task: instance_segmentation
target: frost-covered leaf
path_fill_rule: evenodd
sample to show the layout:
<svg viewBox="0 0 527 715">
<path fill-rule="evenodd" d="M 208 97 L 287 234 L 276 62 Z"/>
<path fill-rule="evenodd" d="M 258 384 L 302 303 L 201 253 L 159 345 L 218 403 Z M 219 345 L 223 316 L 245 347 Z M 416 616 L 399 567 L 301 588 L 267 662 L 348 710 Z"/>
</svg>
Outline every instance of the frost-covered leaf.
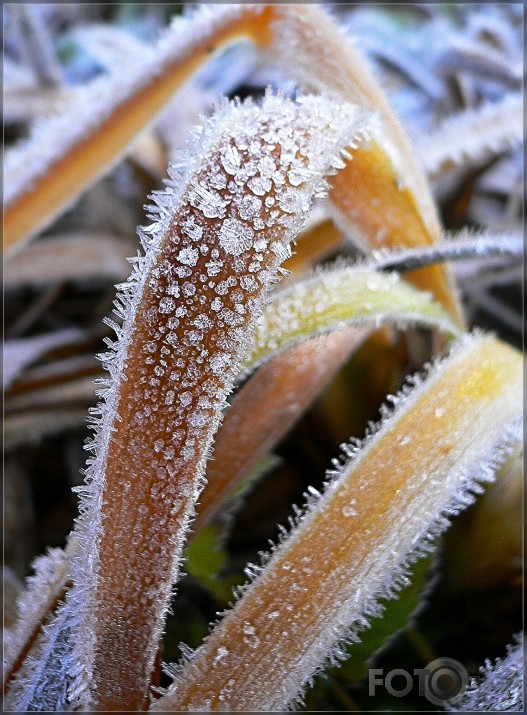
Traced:
<svg viewBox="0 0 527 715">
<path fill-rule="evenodd" d="M 302 88 L 327 93 L 372 109 L 382 117 L 382 125 L 369 129 L 369 143 L 352 149 L 343 169 L 332 179 L 329 197 L 337 223 L 346 235 L 351 235 L 367 250 L 380 246 L 429 245 L 438 240 L 441 230 L 436 210 L 425 175 L 417 160 L 406 132 L 366 63 L 339 27 L 318 8 L 311 6 L 277 5 L 275 10 L 276 18 L 272 26 L 274 33 L 268 54 L 278 57 Z M 437 299 L 463 324 L 462 313 L 448 266 L 434 266 L 414 273 L 408 278 L 419 287 L 433 291 Z"/>
<path fill-rule="evenodd" d="M 415 386 L 393 399 L 394 411 L 385 410 L 382 424 L 360 445 L 344 445 L 343 463 L 336 460 L 323 495 L 312 490 L 305 513 L 298 512 L 298 524 L 271 555 L 258 576 L 243 592 L 239 601 L 216 626 L 204 644 L 183 663 L 166 695 L 152 704 L 152 711 L 220 710 L 281 711 L 300 697 L 307 683 L 327 658 L 339 661 L 338 642 L 355 636 L 378 611 L 378 598 L 393 596 L 405 581 L 404 566 L 429 549 L 430 540 L 449 524 L 445 515 L 454 514 L 473 502 L 483 482 L 491 480 L 495 469 L 520 436 L 522 405 L 522 355 L 489 336 L 466 336 L 452 350 L 450 355 L 431 369 L 426 379 L 414 379 Z"/>
<path fill-rule="evenodd" d="M 404 166 L 394 153 L 396 150 L 378 128 L 371 131 L 368 143 L 353 150 L 342 171 L 332 179 L 329 197 L 336 223 L 346 235 L 351 237 L 366 251 L 389 248 L 432 246 L 440 238 L 441 232 L 438 226 L 432 231 L 424 220 L 422 212 L 417 209 L 415 193 L 407 186 L 407 174 Z M 464 321 L 450 269 L 447 264 L 424 267 L 408 274 L 406 278 L 419 288 L 433 292 L 437 300 L 446 307 L 462 326 Z"/>
<path fill-rule="evenodd" d="M 207 8 L 190 18 L 176 18 L 153 49 L 144 53 L 127 74 L 117 70 L 110 76 L 104 76 L 79 89 L 67 109 L 35 127 L 29 140 L 10 152 L 4 165 L 5 247 L 11 248 L 47 225 L 76 199 L 79 194 L 96 179 L 116 164 L 138 133 L 150 124 L 193 70 L 210 55 L 211 42 L 220 46 L 247 31 L 244 22 L 249 14 L 255 23 L 260 11 L 242 6 L 222 6 L 213 11 Z"/>
<path fill-rule="evenodd" d="M 33 564 L 34 573 L 27 581 L 26 587 L 20 594 L 18 598 L 19 618 L 12 628 L 8 629 L 4 632 L 4 685 L 9 682 L 34 644 L 41 632 L 44 623 L 51 612 L 56 609 L 58 601 L 63 598 L 70 569 L 72 557 L 80 547 L 77 539 L 71 538 L 65 550 L 56 548 L 49 551 L 46 555 L 38 557 Z M 5 704 L 13 704 L 13 693 L 10 694 Z"/>
<path fill-rule="evenodd" d="M 505 95 L 502 100 L 484 105 L 475 109 L 470 109 L 446 119 L 434 132 L 418 138 L 416 142 L 416 150 L 429 176 L 435 176 L 457 165 L 472 166 L 521 145 L 523 141 L 523 96 L 520 92 Z"/>
<path fill-rule="evenodd" d="M 239 106 L 223 105 L 200 133 L 165 192 L 153 195 L 152 226 L 139 232 L 147 255 L 138 258 L 131 279 L 122 286 L 116 312 L 124 321 L 122 328 L 108 320 L 121 340 L 104 358 L 111 375 L 104 405 L 93 411 L 96 435 L 80 508 L 81 518 L 77 529 L 84 553 L 75 561 L 66 608 L 55 619 L 71 636 L 73 655 L 70 665 L 72 701 L 102 709 L 142 707 L 173 584 L 177 577 L 183 541 L 202 482 L 204 467 L 224 404 L 266 295 L 313 199 L 325 189 L 324 177 L 339 166 L 338 156 L 364 127 L 364 116 L 355 107 L 306 98 L 296 104 L 268 94 L 260 108 L 250 102 Z M 43 648 L 51 664 L 55 642 L 64 661 L 63 637 L 52 629 Z M 32 687 L 35 698 L 43 686 L 38 676 Z M 42 672 L 44 678 L 51 677 L 49 664 Z M 39 704 L 24 695 L 24 703 Z"/>
<path fill-rule="evenodd" d="M 405 282 L 395 273 L 380 273 L 366 266 L 338 266 L 320 270 L 308 278 L 284 286 L 276 291 L 258 323 L 251 353 L 245 360 L 242 375 L 251 370 L 263 361 L 310 336 L 320 334 L 349 325 L 377 327 L 386 322 L 394 322 L 400 325 L 414 322 L 436 328 L 446 334 L 459 335 L 459 329 L 443 308 L 434 301 L 429 293 L 417 290 Z"/>
<path fill-rule="evenodd" d="M 255 344 L 239 378 L 259 367 L 237 394 L 227 411 L 216 436 L 213 456 L 207 467 L 207 482 L 201 495 L 196 522 L 201 524 L 212 516 L 230 496 L 240 481 L 285 435 L 313 400 L 320 394 L 351 354 L 373 329 L 384 323 L 401 327 L 415 323 L 440 330 L 449 335 L 458 335 L 458 329 L 445 311 L 431 300 L 429 294 L 423 294 L 402 281 L 396 274 L 386 275 L 367 268 L 348 267 L 329 270 L 291 284 L 276 292 L 264 310 L 256 330 Z"/>
<path fill-rule="evenodd" d="M 447 46 L 437 53 L 434 63 L 434 69 L 445 74 L 457 72 L 467 72 L 473 75 L 479 75 L 486 80 L 501 82 L 516 88 L 521 83 L 523 75 L 523 64 L 519 61 L 515 61 L 510 57 L 506 57 L 501 51 L 493 49 L 488 43 L 485 47 L 458 37 L 451 38 Z"/>
<path fill-rule="evenodd" d="M 437 214 L 424 174 L 416 159 L 406 132 L 369 67 L 340 26 L 318 7 L 310 5 L 273 5 L 274 16 L 272 22 L 273 35 L 267 52 L 270 62 L 275 62 L 279 56 L 281 67 L 287 66 L 289 72 L 306 91 L 329 92 L 340 99 L 353 102 L 377 112 L 382 116 L 390 149 L 390 158 L 396 168 L 404 177 L 404 182 L 409 188 L 426 229 L 434 237 L 440 229 Z"/>
</svg>

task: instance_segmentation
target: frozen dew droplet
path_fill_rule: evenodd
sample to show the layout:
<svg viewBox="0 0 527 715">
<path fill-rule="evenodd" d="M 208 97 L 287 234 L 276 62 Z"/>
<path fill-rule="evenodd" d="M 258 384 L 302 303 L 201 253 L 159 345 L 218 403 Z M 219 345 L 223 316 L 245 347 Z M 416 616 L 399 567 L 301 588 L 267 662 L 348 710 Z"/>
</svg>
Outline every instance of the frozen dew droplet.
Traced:
<svg viewBox="0 0 527 715">
<path fill-rule="evenodd" d="M 187 391 L 185 392 L 184 392 L 179 395 L 179 399 L 180 403 L 184 406 L 186 406 L 190 404 L 192 400 L 192 393 L 188 391 Z"/>
<path fill-rule="evenodd" d="M 251 220 L 257 217 L 261 209 L 262 201 L 258 197 L 249 195 L 244 197 L 239 203 L 238 207 L 238 211 L 241 219 L 246 220 Z"/>
<path fill-rule="evenodd" d="M 182 225 L 183 232 L 193 241 L 197 241 L 201 240 L 203 233 L 203 227 L 196 224 L 193 217 L 189 217 Z"/>
<path fill-rule="evenodd" d="M 195 266 L 197 262 L 199 255 L 198 249 L 192 248 L 185 248 L 180 250 L 176 258 L 181 263 L 185 265 L 191 266 Z"/>
<path fill-rule="evenodd" d="M 244 642 L 252 648 L 256 649 L 260 645 L 260 640 L 256 633 L 256 629 L 249 623 L 245 621 L 243 628 L 244 638 Z"/>
<path fill-rule="evenodd" d="M 271 156 L 265 156 L 259 160 L 258 164 L 258 168 L 260 175 L 264 178 L 270 178 L 274 175 L 276 168 L 275 162 Z"/>
<path fill-rule="evenodd" d="M 253 229 L 236 219 L 229 218 L 224 221 L 219 232 L 219 242 L 223 249 L 228 253 L 236 256 L 248 250 L 252 245 L 254 233 Z"/>
<path fill-rule="evenodd" d="M 160 301 L 159 306 L 159 312 L 163 314 L 170 313 L 175 310 L 176 306 L 175 301 L 170 297 L 165 297 Z"/>
<path fill-rule="evenodd" d="M 258 196 L 262 196 L 269 192 L 272 187 L 272 183 L 271 179 L 262 177 L 252 177 L 248 182 L 248 187 Z"/>
<path fill-rule="evenodd" d="M 219 662 L 225 658 L 229 653 L 229 649 L 223 646 L 221 646 L 217 649 L 214 661 L 215 664 Z"/>
<path fill-rule="evenodd" d="M 288 213 L 304 213 L 309 207 L 309 195 L 304 192 L 296 190 L 288 190 L 284 192 L 280 198 L 279 203 L 282 210 Z"/>
<path fill-rule="evenodd" d="M 230 359 L 228 355 L 224 353 L 219 353 L 212 357 L 210 361 L 210 366 L 213 373 L 217 375 L 221 374 L 225 370 L 226 370 L 230 363 Z"/>
</svg>

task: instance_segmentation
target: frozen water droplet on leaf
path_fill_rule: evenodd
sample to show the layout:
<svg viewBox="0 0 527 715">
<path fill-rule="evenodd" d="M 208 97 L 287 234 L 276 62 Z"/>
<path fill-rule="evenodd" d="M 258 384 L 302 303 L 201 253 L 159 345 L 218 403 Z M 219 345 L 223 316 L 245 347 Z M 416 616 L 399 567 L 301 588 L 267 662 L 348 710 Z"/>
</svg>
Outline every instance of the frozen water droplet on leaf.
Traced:
<svg viewBox="0 0 527 715">
<path fill-rule="evenodd" d="M 248 250 L 252 245 L 254 231 L 247 225 L 236 219 L 229 218 L 224 221 L 219 232 L 219 242 L 222 247 L 228 253 L 236 256 Z"/>
</svg>

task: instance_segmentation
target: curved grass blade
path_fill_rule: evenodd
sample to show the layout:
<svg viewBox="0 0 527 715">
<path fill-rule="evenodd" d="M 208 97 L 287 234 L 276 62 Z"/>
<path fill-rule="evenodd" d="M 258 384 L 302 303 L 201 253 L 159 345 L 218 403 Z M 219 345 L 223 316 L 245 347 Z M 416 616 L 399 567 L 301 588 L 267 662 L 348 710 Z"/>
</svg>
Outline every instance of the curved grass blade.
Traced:
<svg viewBox="0 0 527 715">
<path fill-rule="evenodd" d="M 352 41 L 343 30 L 320 6 L 293 4 L 271 6 L 273 14 L 270 21 L 271 34 L 267 56 L 271 62 L 276 63 L 276 57 L 280 57 L 280 68 L 287 67 L 289 72 L 306 91 L 329 92 L 341 100 L 350 101 L 380 114 L 389 137 L 394 164 L 404 176 L 405 184 L 409 187 L 424 225 L 431 236 L 436 237 L 441 230 L 435 205 L 424 173 L 417 159 L 405 129 L 392 108 L 384 92 L 365 61 L 355 49 Z"/>
<path fill-rule="evenodd" d="M 428 136 L 422 137 L 417 141 L 416 150 L 428 175 L 432 177 L 438 176 L 457 166 L 469 166 L 478 164 L 490 157 L 520 146 L 523 141 L 523 93 L 518 93 L 507 94 L 500 102 L 486 104 L 476 109 L 469 109 L 443 122 L 435 132 Z"/>
<path fill-rule="evenodd" d="M 381 273 L 364 266 L 337 266 L 332 268 L 320 270 L 308 278 L 286 285 L 275 292 L 256 328 L 253 346 L 249 355 L 244 361 L 240 377 L 244 376 L 272 356 L 312 336 L 341 328 L 347 325 L 379 327 L 383 322 L 394 322 L 401 325 L 415 322 L 436 329 L 450 337 L 460 335 L 460 329 L 445 310 L 433 300 L 430 294 L 416 289 L 406 283 L 395 273 Z M 306 305 L 313 308 L 306 312 Z"/>
<path fill-rule="evenodd" d="M 180 190 L 175 184 L 156 199 L 161 209 L 161 221 L 150 228 L 145 266 L 140 265 L 132 281 L 133 297 L 123 308 L 126 316 L 120 350 L 108 365 L 117 378 L 100 423 L 99 450 L 89 472 L 93 516 L 83 522 L 87 538 L 95 540 L 98 563 L 83 568 L 77 582 L 92 585 L 87 603 L 80 599 L 81 622 L 77 631 L 88 654 L 87 673 L 91 673 L 89 701 L 99 709 L 135 709 L 142 707 L 187 528 L 202 481 L 205 463 L 238 362 L 245 351 L 264 297 L 314 195 L 319 194 L 338 153 L 362 125 L 354 108 L 341 107 L 348 129 L 343 133 L 335 109 L 318 100 L 296 105 L 268 95 L 261 108 L 248 104 L 218 113 L 203 132 Z M 107 435 L 109 424 L 116 437 Z"/>
<path fill-rule="evenodd" d="M 47 555 L 37 558 L 33 565 L 35 572 L 28 580 L 27 586 L 19 600 L 19 612 L 21 616 L 14 627 L 5 631 L 4 652 L 3 689 L 5 693 L 10 681 L 41 634 L 43 625 L 46 620 L 56 609 L 65 592 L 71 569 L 71 560 L 73 556 L 79 549 L 78 541 L 72 537 L 64 550 L 60 549 L 53 549 Z"/>
<path fill-rule="evenodd" d="M 147 255 L 138 259 L 133 275 L 122 288 L 117 312 L 124 320 L 123 328 L 112 324 L 121 340 L 104 359 L 113 379 L 107 383 L 106 402 L 95 411 L 95 457 L 90 461 L 77 532 L 83 544 L 83 555 L 75 560 L 66 608 L 71 617 L 56 616 L 65 631 L 52 635 L 64 660 L 63 641 L 73 643 L 71 702 L 101 710 L 144 708 L 150 676 L 195 499 L 201 488 L 206 459 L 240 360 L 245 352 L 264 298 L 314 197 L 324 192 L 326 175 L 335 171 L 338 155 L 363 127 L 365 121 L 356 108 L 308 98 L 296 104 L 268 94 L 262 105 L 223 106 L 198 136 L 185 165 L 164 193 L 154 195 L 154 224 L 140 234 Z M 38 678 L 23 700 L 27 707 L 44 687 Z"/>
<path fill-rule="evenodd" d="M 301 697 L 306 684 L 328 658 L 339 661 L 338 643 L 353 637 L 377 611 L 377 598 L 393 596 L 404 579 L 404 566 L 427 551 L 429 541 L 449 524 L 445 515 L 454 514 L 473 502 L 483 482 L 488 481 L 521 435 L 522 393 L 522 359 L 519 353 L 491 337 L 475 335 L 462 338 L 443 361 L 432 367 L 426 379 L 413 378 L 414 387 L 393 398 L 394 411 L 385 410 L 381 424 L 361 445 L 345 445 L 343 463 L 336 461 L 323 496 L 313 496 L 290 534 L 273 552 L 257 578 L 245 589 L 239 601 L 216 626 L 206 641 L 180 668 L 166 695 L 151 705 L 153 711 L 281 711 Z"/>
<path fill-rule="evenodd" d="M 220 509 L 246 474 L 279 442 L 309 405 L 331 380 L 350 355 L 375 327 L 385 322 L 401 326 L 415 323 L 444 331 L 449 337 L 460 333 L 446 311 L 431 301 L 429 294 L 422 294 L 394 275 L 384 276 L 364 268 L 349 268 L 328 270 L 278 291 L 265 309 L 256 331 L 255 347 L 246 364 L 246 372 L 260 366 L 238 393 L 227 411 L 216 436 L 214 454 L 207 467 L 207 482 L 201 495 L 194 526 L 197 530 Z"/>
<path fill-rule="evenodd" d="M 47 225 L 64 210 L 94 181 L 114 166 L 122 157 L 139 132 L 151 124 L 176 91 L 212 53 L 240 37 L 262 36 L 260 24 L 261 8 L 231 5 L 212 9 L 205 8 L 190 18 L 178 18 L 164 34 L 151 54 L 129 63 L 127 77 L 120 71 L 96 81 L 79 92 L 67 109 L 36 128 L 29 141 L 10 153 L 6 160 L 4 178 L 4 247 L 12 250 L 24 239 L 30 237 Z"/>
</svg>

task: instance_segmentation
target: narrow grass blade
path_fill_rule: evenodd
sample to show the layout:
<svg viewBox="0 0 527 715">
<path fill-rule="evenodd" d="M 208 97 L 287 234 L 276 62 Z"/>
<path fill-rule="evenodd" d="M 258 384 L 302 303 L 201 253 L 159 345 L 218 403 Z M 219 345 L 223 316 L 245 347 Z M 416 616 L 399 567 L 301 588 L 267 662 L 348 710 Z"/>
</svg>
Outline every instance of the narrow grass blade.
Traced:
<svg viewBox="0 0 527 715">
<path fill-rule="evenodd" d="M 4 694 L 13 676 L 21 666 L 23 661 L 41 634 L 44 623 L 57 607 L 59 601 L 63 598 L 71 567 L 71 558 L 79 548 L 78 540 L 72 538 L 65 549 L 53 549 L 47 555 L 37 558 L 33 565 L 35 574 L 29 578 L 26 589 L 22 593 L 19 600 L 18 609 L 21 616 L 14 627 L 5 631 L 4 638 L 4 659 L 3 682 Z"/>
<path fill-rule="evenodd" d="M 429 176 L 436 177 L 457 166 L 473 166 L 505 151 L 521 146 L 523 139 L 524 124 L 523 115 L 523 93 L 510 93 L 498 102 L 486 104 L 476 109 L 469 109 L 444 121 L 435 132 L 419 139 L 416 145 L 416 151 L 422 162 L 425 169 Z"/>
<path fill-rule="evenodd" d="M 213 455 L 208 464 L 206 475 L 207 481 L 199 500 L 194 528 L 198 529 L 220 510 L 249 472 L 271 451 L 328 383 L 352 352 L 368 333 L 368 329 L 349 328 L 309 340 L 290 349 L 261 367 L 240 391 L 227 411 L 216 437 Z"/>
<path fill-rule="evenodd" d="M 414 386 L 393 399 L 394 411 L 385 410 L 382 423 L 361 445 L 344 446 L 343 464 L 336 461 L 323 496 L 313 495 L 290 535 L 274 551 L 258 577 L 245 590 L 234 608 L 218 623 L 205 643 L 183 664 L 167 694 L 151 705 L 153 711 L 281 711 L 298 699 L 312 676 L 327 659 L 339 660 L 338 643 L 351 638 L 367 623 L 367 617 L 378 612 L 377 599 L 394 595 L 404 577 L 404 568 L 411 560 L 426 552 L 429 540 L 449 524 L 445 515 L 456 513 L 470 503 L 520 437 L 522 405 L 522 355 L 489 336 L 466 336 L 453 348 L 449 356 L 431 368 L 427 378 L 413 380 Z"/>
<path fill-rule="evenodd" d="M 341 27 L 319 6 L 299 4 L 272 5 L 271 34 L 268 55 L 271 61 L 276 63 L 276 57 L 280 57 L 280 68 L 287 67 L 289 72 L 306 91 L 331 92 L 335 97 L 363 106 L 380 114 L 394 149 L 395 164 L 403 175 L 416 203 L 417 209 L 430 236 L 437 236 L 440 230 L 436 208 L 424 173 L 417 159 L 405 129 L 392 108 L 383 90 L 371 71 L 367 63 L 355 49 L 352 40 L 346 36 Z"/>
<path fill-rule="evenodd" d="M 380 270 L 390 269 L 401 272 L 412 270 L 423 266 L 448 260 L 458 260 L 499 256 L 521 257 L 523 253 L 523 236 L 514 232 L 502 233 L 489 231 L 479 232 L 466 230 L 439 242 L 432 246 L 413 249 L 405 249 L 391 252 L 382 250 L 374 253 L 375 267 Z"/>
<path fill-rule="evenodd" d="M 185 80 L 216 50 L 238 38 L 257 34 L 261 10 L 255 6 L 232 5 L 213 9 L 205 8 L 191 18 L 177 18 L 151 53 L 128 65 L 129 73 L 118 71 L 82 89 L 68 107 L 46 122 L 38 125 L 27 143 L 9 153 L 4 169 L 4 247 L 11 249 L 46 226 L 76 199 L 83 190 L 118 162 L 139 132 L 151 124 Z"/>
<path fill-rule="evenodd" d="M 278 291 L 265 309 L 257 329 L 255 345 L 246 370 L 262 365 L 241 389 L 228 409 L 216 437 L 214 454 L 207 468 L 207 482 L 201 495 L 195 525 L 197 529 L 218 510 L 243 478 L 287 432 L 308 406 L 330 381 L 352 352 L 374 328 L 384 322 L 402 326 L 415 323 L 445 331 L 450 336 L 458 334 L 458 330 L 446 311 L 431 301 L 429 294 L 421 294 L 394 275 L 384 275 L 362 268 L 337 268 L 300 281 Z"/>
<path fill-rule="evenodd" d="M 74 704 L 97 709 L 140 709 L 144 706 L 153 663 L 194 502 L 202 484 L 205 462 L 239 363 L 281 262 L 289 255 L 288 247 L 313 201 L 327 186 L 323 177 L 337 170 L 339 152 L 363 130 L 364 118 L 354 107 L 308 98 L 296 104 L 268 94 L 260 108 L 249 102 L 240 106 L 225 105 L 196 138 L 187 159 L 164 193 L 154 195 L 153 225 L 139 233 L 147 255 L 138 258 L 131 278 L 122 287 L 116 311 L 124 320 L 122 328 L 109 321 L 120 339 L 104 359 L 111 374 L 104 404 L 92 412 L 97 435 L 81 502 L 81 519 L 76 530 L 84 551 L 75 561 L 66 606 L 56 614 L 57 632 L 50 628 L 43 647 L 47 660 L 22 700 L 28 707 L 35 707 L 40 693 L 55 686 L 57 672 L 61 673 L 67 645 L 71 650 L 69 696 Z M 53 653 L 61 659 L 61 668 L 52 669 Z"/>
<path fill-rule="evenodd" d="M 427 292 L 419 291 L 406 283 L 395 273 L 380 273 L 365 266 L 336 266 L 316 272 L 308 278 L 286 285 L 276 291 L 257 326 L 252 349 L 249 356 L 245 359 L 240 377 L 244 376 L 264 361 L 311 336 L 328 332 L 348 325 L 377 327 L 386 322 L 393 322 L 399 325 L 416 323 L 434 328 L 452 337 L 460 334 L 460 330 L 446 311 Z"/>
</svg>

